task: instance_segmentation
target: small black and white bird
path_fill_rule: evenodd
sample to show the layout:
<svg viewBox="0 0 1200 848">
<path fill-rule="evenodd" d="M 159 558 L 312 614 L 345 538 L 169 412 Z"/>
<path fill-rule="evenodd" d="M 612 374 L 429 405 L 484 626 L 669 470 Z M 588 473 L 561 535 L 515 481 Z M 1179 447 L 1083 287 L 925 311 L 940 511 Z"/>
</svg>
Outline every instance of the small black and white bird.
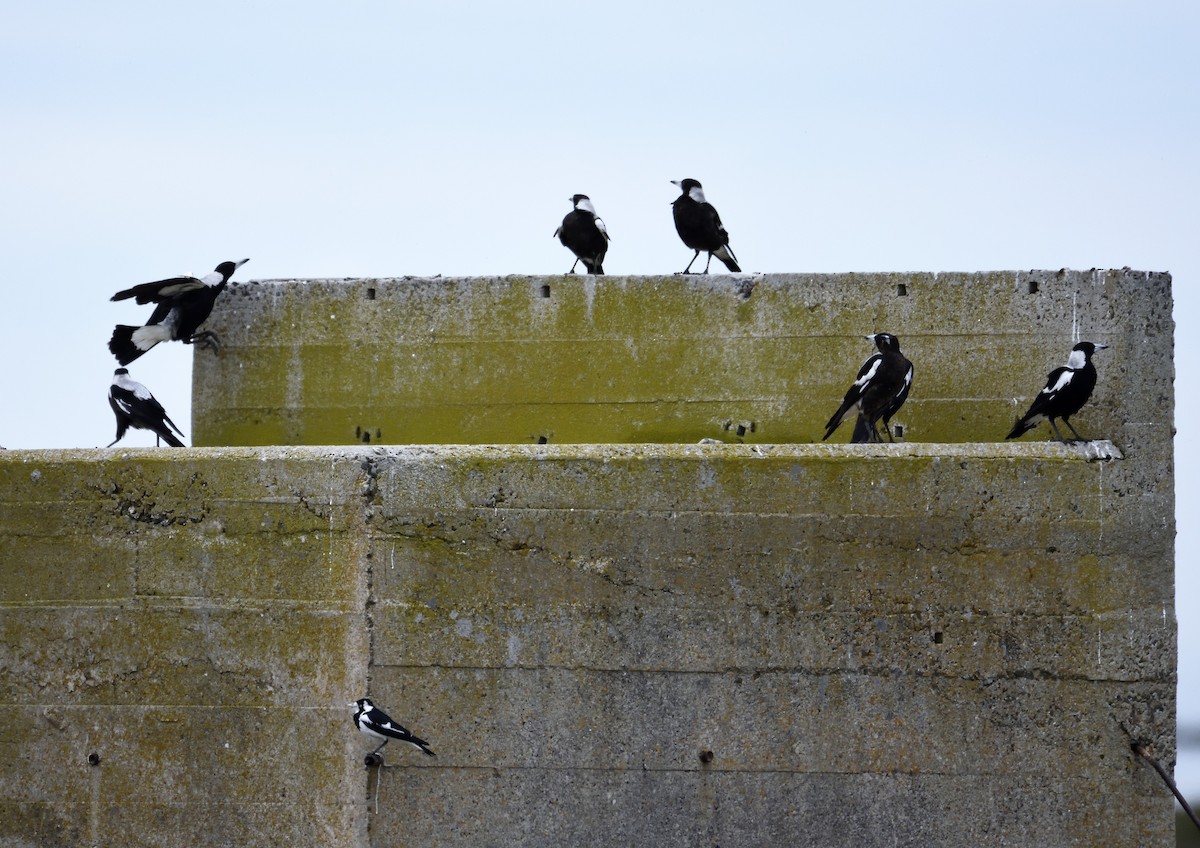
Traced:
<svg viewBox="0 0 1200 848">
<path fill-rule="evenodd" d="M 112 295 L 112 302 L 134 298 L 138 304 L 156 303 L 156 307 L 144 326 L 117 325 L 109 342 L 109 348 L 120 364 L 127 365 L 162 341 L 178 340 L 188 344 L 219 347 L 219 340 L 211 331 L 198 332 L 198 328 L 209 317 L 217 297 L 223 291 L 234 271 L 250 259 L 221 262 L 214 271 L 202 277 L 180 276 L 138 285 Z"/>
<path fill-rule="evenodd" d="M 827 423 L 823 441 L 828 438 L 853 409 L 857 409 L 864 422 L 856 428 L 852 441 L 882 442 L 877 425 L 882 419 L 889 442 L 894 441 L 889 423 L 907 399 L 913 379 L 913 365 L 901 352 L 898 339 L 890 333 L 877 333 L 863 337 L 877 344 L 878 351 L 864 362 L 838 410 Z"/>
<path fill-rule="evenodd" d="M 673 203 L 673 217 L 678 234 L 685 245 L 695 251 L 693 259 L 681 273 L 687 274 L 701 250 L 709 253 L 704 272 L 708 274 L 710 261 L 714 255 L 726 265 L 730 272 L 741 272 L 735 256 L 729 246 L 729 237 L 715 208 L 706 201 L 701 184 L 696 180 L 687 178 L 671 182 L 681 188 L 681 194 Z"/>
<path fill-rule="evenodd" d="M 576 267 L 581 260 L 590 274 L 600 275 L 605 274 L 602 265 L 610 239 L 603 220 L 597 216 L 593 205 L 587 195 L 576 194 L 569 198 L 575 208 L 565 216 L 560 227 L 554 233 L 561 243 L 576 255 L 576 261 L 568 273 L 574 273 Z"/>
<path fill-rule="evenodd" d="M 117 426 L 116 439 L 106 447 L 111 447 L 123 438 L 129 428 L 149 430 L 156 434 L 156 447 L 160 439 L 173 447 L 183 447 L 183 443 L 172 433 L 172 429 L 182 437 L 182 432 L 167 415 L 163 407 L 145 386 L 129 377 L 127 368 L 117 368 L 109 390 L 109 403 L 116 417 Z"/>
<path fill-rule="evenodd" d="M 1067 443 L 1055 424 L 1055 419 L 1059 417 L 1079 441 L 1086 441 L 1070 423 L 1069 418 L 1080 410 L 1089 399 L 1097 381 L 1097 373 L 1091 359 L 1096 350 L 1106 349 L 1107 345 L 1084 341 L 1074 346 L 1065 366 L 1059 367 L 1049 373 L 1045 386 L 1033 401 L 1028 411 L 1016 423 L 1006 438 L 1017 438 L 1044 420 L 1048 421 L 1056 437 L 1062 442 Z"/>
<path fill-rule="evenodd" d="M 405 728 L 397 723 L 368 699 L 363 698 L 347 705 L 354 708 L 353 720 L 359 730 L 370 737 L 384 740 L 372 753 L 378 753 L 390 740 L 395 739 L 409 743 L 431 757 L 436 757 L 427 742 L 413 735 Z"/>
</svg>

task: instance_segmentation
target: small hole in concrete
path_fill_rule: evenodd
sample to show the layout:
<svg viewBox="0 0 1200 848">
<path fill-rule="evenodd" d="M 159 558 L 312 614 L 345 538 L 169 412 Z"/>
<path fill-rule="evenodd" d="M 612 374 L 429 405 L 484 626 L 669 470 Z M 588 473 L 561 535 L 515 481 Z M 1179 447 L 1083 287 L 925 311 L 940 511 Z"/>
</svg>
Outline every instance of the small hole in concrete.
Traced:
<svg viewBox="0 0 1200 848">
<path fill-rule="evenodd" d="M 736 435 L 740 437 L 745 435 L 747 431 L 746 427 L 740 423 L 736 429 Z"/>
<path fill-rule="evenodd" d="M 549 298 L 551 294 L 550 287 L 549 285 L 542 285 L 540 291 L 541 297 L 545 298 Z"/>
<path fill-rule="evenodd" d="M 904 434 L 904 424 L 894 424 L 893 427 L 894 436 L 897 438 L 903 438 Z"/>
<path fill-rule="evenodd" d="M 376 428 L 374 433 L 375 437 L 377 440 L 381 438 L 382 434 L 381 435 L 381 430 L 380 428 Z"/>
<path fill-rule="evenodd" d="M 1028 294 L 1037 294 L 1039 291 L 1039 283 L 1035 280 L 1028 280 Z"/>
<path fill-rule="evenodd" d="M 537 444 L 544 445 L 548 443 L 548 437 L 544 436 L 539 436 L 537 440 Z"/>
<path fill-rule="evenodd" d="M 364 765 L 367 767 L 381 767 L 384 763 L 383 757 L 376 753 L 372 752 L 365 755 L 364 760 Z"/>
<path fill-rule="evenodd" d="M 368 432 L 363 432 L 361 438 L 363 443 L 369 444 L 371 440 L 371 434 Z"/>
<path fill-rule="evenodd" d="M 88 755 L 87 760 L 90 766 L 95 766 L 99 765 L 101 758 L 99 754 L 95 752 L 93 752 Z"/>
<path fill-rule="evenodd" d="M 355 438 L 359 440 L 362 436 L 362 431 L 360 426 L 356 426 L 355 431 Z"/>
<path fill-rule="evenodd" d="M 711 750 L 704 750 L 699 753 L 699 758 L 702 763 L 706 765 L 712 762 L 714 755 Z"/>
<path fill-rule="evenodd" d="M 366 296 L 368 300 L 374 300 L 376 297 L 376 289 L 372 287 L 366 288 Z"/>
<path fill-rule="evenodd" d="M 907 296 L 908 292 L 906 284 L 901 283 L 897 285 L 897 296 Z"/>
<path fill-rule="evenodd" d="M 933 634 L 933 642 L 936 644 L 943 644 L 944 638 L 942 631 L 935 631 Z"/>
</svg>

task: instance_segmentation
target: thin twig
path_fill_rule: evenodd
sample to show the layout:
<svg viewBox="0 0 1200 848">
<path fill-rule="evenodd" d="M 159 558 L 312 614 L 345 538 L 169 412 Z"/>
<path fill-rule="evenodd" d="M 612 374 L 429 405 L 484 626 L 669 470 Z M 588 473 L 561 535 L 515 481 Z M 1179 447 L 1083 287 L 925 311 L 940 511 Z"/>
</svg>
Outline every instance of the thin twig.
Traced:
<svg viewBox="0 0 1200 848">
<path fill-rule="evenodd" d="M 1177 800 L 1194 825 L 1200 830 L 1200 821 L 1178 788 L 1175 782 L 1163 767 L 1148 751 L 1144 745 L 1135 742 L 1131 745 L 1133 752 L 1148 762 L 1160 776 Z"/>
</svg>

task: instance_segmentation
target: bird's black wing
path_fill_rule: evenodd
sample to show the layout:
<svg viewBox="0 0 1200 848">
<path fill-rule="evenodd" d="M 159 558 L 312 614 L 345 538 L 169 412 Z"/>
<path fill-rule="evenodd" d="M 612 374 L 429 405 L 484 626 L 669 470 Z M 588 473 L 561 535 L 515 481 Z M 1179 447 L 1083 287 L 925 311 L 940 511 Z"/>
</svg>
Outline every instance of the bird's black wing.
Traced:
<svg viewBox="0 0 1200 848">
<path fill-rule="evenodd" d="M 1053 405 L 1061 394 L 1071 383 L 1075 375 L 1074 370 L 1064 366 L 1060 366 L 1052 371 L 1048 376 L 1045 386 L 1034 400 L 1024 419 L 1028 419 L 1037 415 L 1047 415 L 1046 410 Z"/>
<path fill-rule="evenodd" d="M 157 303 L 174 298 L 185 292 L 207 286 L 202 280 L 189 276 L 181 276 L 138 285 L 114 294 L 110 300 L 115 301 L 134 298 L 138 304 Z"/>
<path fill-rule="evenodd" d="M 720 235 L 723 243 L 728 245 L 729 235 L 721 220 L 716 208 L 711 205 L 706 203 L 707 210 L 710 214 L 710 218 L 711 224 Z"/>
<path fill-rule="evenodd" d="M 1070 384 L 1075 375 L 1074 370 L 1064 366 L 1060 366 L 1049 373 L 1045 386 L 1034 399 L 1026 413 L 1016 422 L 1005 438 L 1016 438 L 1038 424 L 1043 419 L 1059 416 L 1054 407 L 1059 397 Z"/>
<path fill-rule="evenodd" d="M 847 391 L 840 407 L 826 424 L 826 432 L 822 440 L 827 439 L 842 421 L 852 407 L 858 404 L 864 394 L 869 388 L 878 370 L 882 364 L 883 358 L 882 353 L 875 353 L 865 361 L 856 376 L 856 380 Z"/>
</svg>

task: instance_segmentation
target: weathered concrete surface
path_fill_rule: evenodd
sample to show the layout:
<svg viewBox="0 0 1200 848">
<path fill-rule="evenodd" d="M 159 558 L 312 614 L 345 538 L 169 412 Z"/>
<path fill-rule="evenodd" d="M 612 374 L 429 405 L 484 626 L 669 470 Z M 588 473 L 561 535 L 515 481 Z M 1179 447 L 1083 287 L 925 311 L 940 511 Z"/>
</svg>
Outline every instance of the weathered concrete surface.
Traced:
<svg viewBox="0 0 1200 848">
<path fill-rule="evenodd" d="M 77 844 L 215 845 L 705 845 L 1140 846 L 1173 844 L 1173 802 L 1151 770 L 1130 755 L 1130 733 L 1169 762 L 1174 746 L 1173 488 L 1168 436 L 1153 426 L 1125 459 L 1090 461 L 1086 449 L 1047 444 L 844 446 L 730 445 L 299 448 L 0 452 L 0 623 L 0 756 L 0 844 Z M 436 760 L 391 749 L 384 771 L 362 769 L 369 742 L 353 731 L 344 703 L 365 691 L 434 745 Z"/>
<path fill-rule="evenodd" d="M 225 343 L 220 355 L 198 350 L 194 360 L 193 437 L 195 445 L 495 443 L 694 443 L 704 438 L 753 443 L 817 442 L 862 361 L 874 350 L 863 334 L 884 330 L 896 333 L 916 368 L 913 394 L 897 419 L 911 442 L 999 441 L 1079 337 L 1111 345 L 1096 359 L 1101 378 L 1095 396 L 1076 422 L 1084 434 L 1131 446 L 1153 428 L 1168 436 L 1172 425 L 1171 302 L 1169 274 L 1122 270 L 927 274 L 739 275 L 593 278 L 588 276 L 261 281 L 231 284 L 207 324 Z M 1046 425 L 1025 439 L 1048 438 Z M 849 440 L 849 425 L 832 439 Z"/>
</svg>

